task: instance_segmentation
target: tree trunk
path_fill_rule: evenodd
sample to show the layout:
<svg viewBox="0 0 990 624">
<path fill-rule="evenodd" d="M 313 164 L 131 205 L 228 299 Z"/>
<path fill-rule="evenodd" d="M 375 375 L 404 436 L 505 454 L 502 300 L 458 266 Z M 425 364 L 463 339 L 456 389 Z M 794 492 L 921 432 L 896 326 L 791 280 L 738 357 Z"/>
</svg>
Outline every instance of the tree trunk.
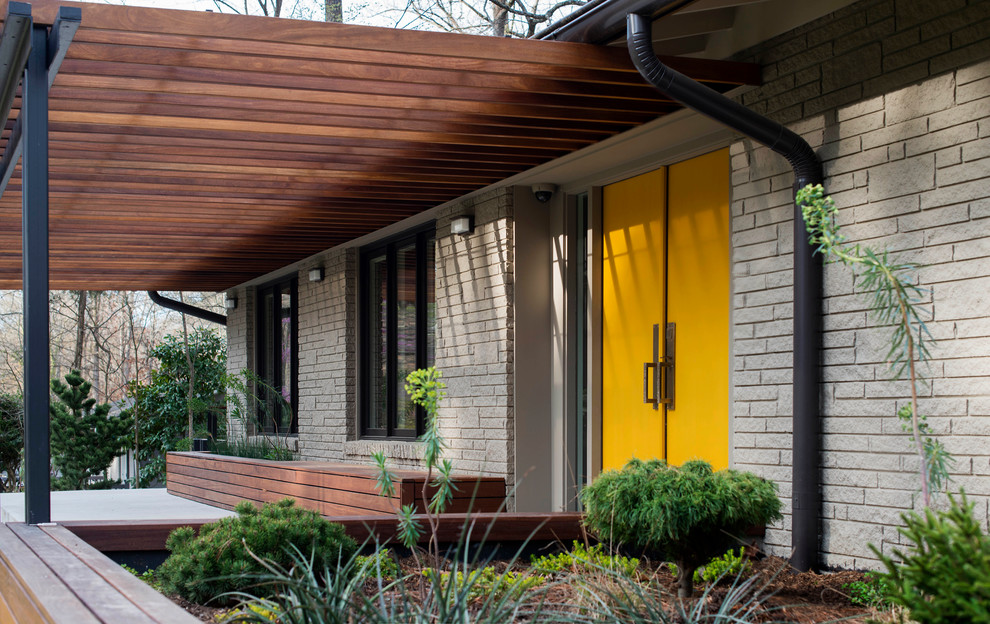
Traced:
<svg viewBox="0 0 990 624">
<path fill-rule="evenodd" d="M 342 8 L 342 0 L 324 0 L 325 16 L 325 21 L 328 22 L 343 23 Z"/>
<path fill-rule="evenodd" d="M 77 292 L 78 301 L 77 308 L 75 346 L 71 368 L 71 370 L 82 370 L 82 365 L 83 353 L 85 345 L 85 337 L 86 325 L 85 325 L 87 301 L 87 291 L 81 290 Z"/>
<path fill-rule="evenodd" d="M 678 571 L 678 576 L 677 580 L 678 586 L 678 597 L 684 599 L 693 597 L 693 578 L 698 566 L 689 567 L 687 563 L 683 561 L 676 562 Z"/>
<path fill-rule="evenodd" d="M 187 322 L 185 313 L 181 313 L 184 345 L 189 377 L 187 396 L 188 428 L 188 432 L 187 436 L 191 446 L 194 433 L 194 416 L 193 403 L 195 383 L 195 369 L 188 336 Z M 184 298 L 180 290 L 179 299 L 181 303 Z"/>
<path fill-rule="evenodd" d="M 492 34 L 497 37 L 505 37 L 508 20 L 508 14 L 507 10 L 495 2 L 492 2 L 493 11 L 492 14 Z M 507 2 L 504 4 L 512 4 Z"/>
</svg>

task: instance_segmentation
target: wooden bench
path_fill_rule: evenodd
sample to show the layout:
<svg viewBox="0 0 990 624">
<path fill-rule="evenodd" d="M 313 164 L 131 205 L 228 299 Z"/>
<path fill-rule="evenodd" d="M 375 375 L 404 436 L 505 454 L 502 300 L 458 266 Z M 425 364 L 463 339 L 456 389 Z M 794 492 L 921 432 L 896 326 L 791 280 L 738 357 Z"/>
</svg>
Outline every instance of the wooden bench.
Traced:
<svg viewBox="0 0 990 624">
<path fill-rule="evenodd" d="M 65 528 L 57 525 L 33 526 L 20 523 L 0 524 L 0 622 L 16 624 L 40 623 L 57 624 L 193 624 L 200 621 L 125 570 Z"/>
<path fill-rule="evenodd" d="M 239 501 L 246 500 L 259 505 L 289 497 L 296 499 L 297 504 L 329 517 L 352 516 L 393 515 L 397 508 L 409 504 L 423 510 L 422 487 L 427 475 L 424 471 L 400 469 L 392 470 L 395 480 L 396 495 L 390 498 L 379 496 L 377 484 L 378 472 L 376 467 L 356 464 L 294 461 L 285 462 L 251 459 L 192 452 L 172 452 L 167 455 L 167 490 L 172 494 L 226 509 L 233 509 Z M 506 488 L 504 478 L 458 475 L 453 479 L 457 489 L 447 511 L 451 513 L 498 512 L 504 504 Z"/>
</svg>

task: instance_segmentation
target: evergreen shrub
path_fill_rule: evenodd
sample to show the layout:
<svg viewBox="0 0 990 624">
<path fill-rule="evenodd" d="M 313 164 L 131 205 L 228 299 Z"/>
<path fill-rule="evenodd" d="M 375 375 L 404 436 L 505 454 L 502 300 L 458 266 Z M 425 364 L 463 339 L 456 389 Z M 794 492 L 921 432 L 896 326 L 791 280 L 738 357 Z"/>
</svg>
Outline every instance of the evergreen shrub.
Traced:
<svg viewBox="0 0 990 624">
<path fill-rule="evenodd" d="M 950 496 L 951 507 L 947 510 L 936 512 L 927 507 L 922 515 L 912 513 L 902 516 L 906 526 L 898 531 L 914 545 L 906 553 L 894 548 L 891 557 L 884 555 L 874 546 L 870 545 L 888 570 L 884 583 L 890 602 L 908 609 L 910 620 L 923 624 L 945 624 L 969 622 L 990 622 L 990 537 L 983 533 L 980 522 L 973 517 L 972 507 L 963 495 L 961 502 Z"/>
<path fill-rule="evenodd" d="M 18 491 L 20 483 L 20 467 L 22 462 L 23 442 L 23 400 L 19 395 L 0 393 L 0 491 L 5 492 Z"/>
<path fill-rule="evenodd" d="M 166 592 L 175 593 L 193 602 L 204 603 L 229 592 L 243 591 L 267 571 L 258 558 L 285 567 L 292 565 L 292 547 L 312 558 L 314 569 L 336 571 L 339 563 L 349 561 L 357 549 L 356 542 L 345 534 L 342 525 L 325 520 L 316 512 L 296 507 L 294 499 L 288 498 L 275 503 L 267 504 L 260 510 L 246 500 L 236 506 L 237 516 L 224 518 L 202 527 L 198 537 L 191 527 L 180 527 L 170 534 L 166 546 L 171 553 L 158 572 Z M 273 595 L 280 589 L 275 586 L 262 586 L 254 589 Z"/>
<path fill-rule="evenodd" d="M 51 461 L 59 476 L 51 483 L 54 490 L 107 489 L 113 484 L 103 477 L 115 458 L 131 447 L 133 419 L 125 414 L 111 415 L 109 403 L 97 404 L 96 399 L 88 397 L 93 384 L 84 380 L 77 369 L 64 376 L 65 384 L 57 379 L 51 379 L 51 388 L 56 400 L 50 402 L 49 408 L 51 421 Z"/>
<path fill-rule="evenodd" d="M 660 460 L 643 461 L 633 458 L 622 470 L 606 472 L 584 490 L 582 496 L 586 511 L 585 523 L 601 540 L 666 555 L 678 566 L 679 596 L 688 597 L 693 594 L 693 577 L 695 569 L 739 543 L 736 537 L 755 525 L 762 525 L 780 518 L 781 505 L 776 485 L 751 473 L 732 470 L 714 471 L 709 463 L 699 460 L 687 461 L 680 469 Z"/>
</svg>

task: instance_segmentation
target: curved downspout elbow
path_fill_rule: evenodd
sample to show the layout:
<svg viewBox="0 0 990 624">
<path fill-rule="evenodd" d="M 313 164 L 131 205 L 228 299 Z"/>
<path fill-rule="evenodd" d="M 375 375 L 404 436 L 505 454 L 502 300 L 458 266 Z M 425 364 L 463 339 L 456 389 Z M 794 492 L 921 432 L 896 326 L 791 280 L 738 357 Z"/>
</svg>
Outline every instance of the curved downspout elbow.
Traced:
<svg viewBox="0 0 990 624">
<path fill-rule="evenodd" d="M 819 417 L 821 293 L 821 262 L 814 257 L 811 245 L 801 243 L 807 239 L 801 207 L 795 204 L 794 221 L 793 431 L 792 442 L 792 565 L 801 571 L 816 567 L 818 558 L 820 505 L 819 482 Z M 633 62 L 644 78 L 665 95 L 761 143 L 788 160 L 795 173 L 794 191 L 810 184 L 820 184 L 823 180 L 822 164 L 811 146 L 794 132 L 664 65 L 657 57 L 653 49 L 649 19 L 630 13 L 627 17 L 627 42 Z"/>
<path fill-rule="evenodd" d="M 149 290 L 147 293 L 150 299 L 156 304 L 171 310 L 186 314 L 194 317 L 226 326 L 227 322 L 226 316 L 179 301 L 165 297 L 158 292 Z"/>
</svg>

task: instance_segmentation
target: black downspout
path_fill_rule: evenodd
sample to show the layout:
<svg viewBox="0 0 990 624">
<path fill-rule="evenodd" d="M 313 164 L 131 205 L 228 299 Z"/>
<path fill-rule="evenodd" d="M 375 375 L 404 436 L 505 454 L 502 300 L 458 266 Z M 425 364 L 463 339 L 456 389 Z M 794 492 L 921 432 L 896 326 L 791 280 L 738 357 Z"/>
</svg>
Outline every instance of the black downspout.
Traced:
<svg viewBox="0 0 990 624">
<path fill-rule="evenodd" d="M 196 307 L 186 303 L 165 297 L 156 291 L 146 291 L 150 298 L 156 304 L 171 310 L 176 311 L 198 318 L 226 326 L 227 322 L 227 317 L 223 315 Z"/>
<path fill-rule="evenodd" d="M 819 366 L 822 280 L 820 259 L 814 257 L 812 248 L 808 243 L 801 208 L 795 204 L 794 219 L 793 435 L 792 442 L 792 566 L 803 571 L 816 567 L 818 562 L 820 501 L 819 494 Z M 759 142 L 786 158 L 794 170 L 794 190 L 823 181 L 822 165 L 813 149 L 794 132 L 662 64 L 653 50 L 649 19 L 630 13 L 627 17 L 627 41 L 632 59 L 640 73 L 663 94 Z"/>
</svg>

